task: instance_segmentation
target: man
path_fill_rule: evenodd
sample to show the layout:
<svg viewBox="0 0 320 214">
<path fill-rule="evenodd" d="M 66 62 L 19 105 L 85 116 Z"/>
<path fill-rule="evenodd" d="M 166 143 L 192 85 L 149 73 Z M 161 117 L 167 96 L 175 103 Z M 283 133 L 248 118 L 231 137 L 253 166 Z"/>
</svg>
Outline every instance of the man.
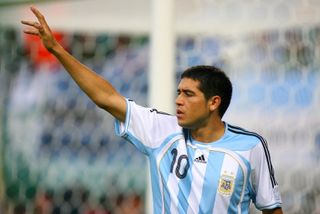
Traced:
<svg viewBox="0 0 320 214">
<path fill-rule="evenodd" d="M 228 77 L 220 69 L 210 66 L 198 66 L 189 68 L 183 73 L 177 90 L 178 94 L 176 100 L 176 116 L 169 115 L 150 108 L 140 106 L 120 95 L 109 82 L 105 80 L 78 61 L 63 49 L 61 45 L 54 39 L 44 17 L 37 9 L 32 7 L 31 9 L 39 21 L 22 21 L 22 23 L 33 28 L 24 30 L 25 33 L 39 36 L 47 49 L 58 59 L 82 90 L 100 107 L 106 110 L 116 118 L 116 133 L 135 145 L 138 150 L 148 156 L 150 162 L 153 196 L 154 213 L 248 213 L 251 200 L 255 203 L 256 207 L 264 213 L 282 213 L 281 206 L 281 200 L 270 157 L 266 142 L 261 136 L 238 127 L 232 126 L 221 120 L 230 103 L 232 91 L 232 85 Z"/>
</svg>

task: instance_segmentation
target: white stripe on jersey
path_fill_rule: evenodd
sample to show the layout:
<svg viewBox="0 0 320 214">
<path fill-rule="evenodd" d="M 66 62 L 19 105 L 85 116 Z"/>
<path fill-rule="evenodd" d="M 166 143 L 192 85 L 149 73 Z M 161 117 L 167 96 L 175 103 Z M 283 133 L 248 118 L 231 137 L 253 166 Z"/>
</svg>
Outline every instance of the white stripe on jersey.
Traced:
<svg viewBox="0 0 320 214">
<path fill-rule="evenodd" d="M 221 195 L 218 190 L 216 193 L 214 205 L 213 213 L 228 213 L 229 203 L 230 205 L 230 200 L 232 195 L 228 196 Z M 227 174 L 236 178 L 238 167 L 234 162 L 235 161 L 234 158 L 229 155 L 225 155 L 224 158 L 221 169 L 220 173 L 220 177 L 223 175 Z M 232 176 L 231 174 L 232 172 Z"/>
<path fill-rule="evenodd" d="M 200 212 L 199 211 L 199 206 L 202 194 L 203 183 L 205 177 L 207 164 L 193 162 L 191 174 L 192 174 L 191 192 L 190 193 L 188 198 L 189 206 L 187 212 L 188 214 L 192 214 Z M 208 160 L 209 151 L 207 150 L 196 150 L 196 152 L 194 158 L 200 157 L 199 156 L 203 155 L 205 160 Z"/>
</svg>

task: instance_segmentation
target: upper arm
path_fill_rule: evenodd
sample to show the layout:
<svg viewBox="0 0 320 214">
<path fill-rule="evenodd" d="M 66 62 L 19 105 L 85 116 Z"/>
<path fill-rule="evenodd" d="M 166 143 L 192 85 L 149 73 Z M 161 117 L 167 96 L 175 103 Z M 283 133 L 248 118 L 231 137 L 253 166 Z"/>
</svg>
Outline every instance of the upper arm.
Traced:
<svg viewBox="0 0 320 214">
<path fill-rule="evenodd" d="M 116 95 L 109 98 L 109 104 L 107 105 L 101 105 L 100 107 L 106 110 L 107 111 L 118 120 L 122 122 L 124 122 L 126 118 L 127 111 L 127 107 L 126 100 L 124 97 L 119 94 Z"/>
<path fill-rule="evenodd" d="M 126 113 L 127 109 L 126 104 L 126 100 L 123 96 L 116 92 L 116 93 L 109 97 L 102 97 L 100 102 L 98 102 L 100 107 L 105 110 L 107 111 L 118 120 L 122 122 L 124 122 L 126 117 Z"/>
</svg>

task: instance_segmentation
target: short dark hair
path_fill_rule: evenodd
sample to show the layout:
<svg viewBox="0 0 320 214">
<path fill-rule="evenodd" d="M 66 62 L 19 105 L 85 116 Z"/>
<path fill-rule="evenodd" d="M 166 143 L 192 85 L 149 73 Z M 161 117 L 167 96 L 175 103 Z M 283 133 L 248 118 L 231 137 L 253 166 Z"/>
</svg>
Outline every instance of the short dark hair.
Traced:
<svg viewBox="0 0 320 214">
<path fill-rule="evenodd" d="M 194 80 L 199 81 L 199 89 L 203 92 L 206 99 L 207 100 L 214 96 L 220 96 L 221 100 L 221 103 L 219 107 L 219 114 L 221 118 L 222 118 L 228 107 L 230 103 L 232 95 L 232 84 L 230 80 L 226 74 L 220 69 L 214 66 L 202 65 L 197 65 L 199 66 L 194 66 L 187 69 L 181 74 L 181 79 L 185 78 L 189 78 Z"/>
</svg>

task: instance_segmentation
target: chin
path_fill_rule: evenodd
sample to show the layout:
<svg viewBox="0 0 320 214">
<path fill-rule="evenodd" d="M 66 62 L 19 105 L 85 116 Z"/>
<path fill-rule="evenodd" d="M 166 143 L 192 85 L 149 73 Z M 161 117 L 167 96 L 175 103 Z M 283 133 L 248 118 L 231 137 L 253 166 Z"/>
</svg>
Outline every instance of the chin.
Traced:
<svg viewBox="0 0 320 214">
<path fill-rule="evenodd" d="M 191 126 L 187 124 L 180 121 L 178 121 L 178 125 L 182 127 L 183 128 L 185 128 L 190 129 L 191 127 Z"/>
<path fill-rule="evenodd" d="M 179 121 L 178 120 L 178 125 L 184 128 L 185 128 L 185 124 L 183 122 Z"/>
</svg>

